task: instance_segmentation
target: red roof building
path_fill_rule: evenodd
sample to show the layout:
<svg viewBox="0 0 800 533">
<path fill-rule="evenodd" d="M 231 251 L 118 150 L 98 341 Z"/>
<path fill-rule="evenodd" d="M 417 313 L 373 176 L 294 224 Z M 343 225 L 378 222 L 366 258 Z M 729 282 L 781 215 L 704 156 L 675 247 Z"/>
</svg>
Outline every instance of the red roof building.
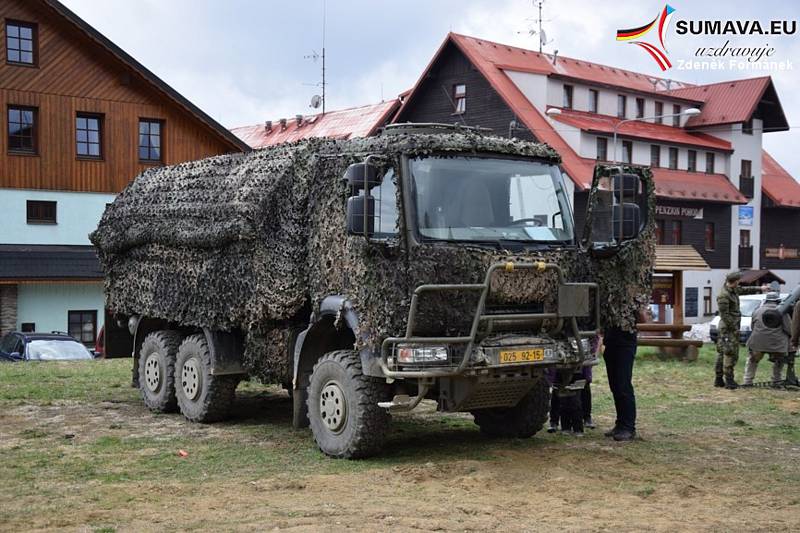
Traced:
<svg viewBox="0 0 800 533">
<path fill-rule="evenodd" d="M 760 267 L 794 269 L 794 274 L 780 273 L 787 283 L 800 282 L 800 241 L 800 184 L 762 149 L 762 135 L 790 128 L 771 77 L 767 76 L 701 85 L 684 83 L 587 61 L 533 51 L 450 32 L 403 102 L 393 122 L 445 122 L 492 128 L 494 134 L 548 143 L 562 156 L 562 169 L 573 185 L 576 220 L 579 224 L 585 210 L 586 194 L 596 161 L 618 161 L 652 167 L 659 201 L 658 232 L 662 244 L 692 244 L 712 268 L 712 274 L 703 274 L 702 284 L 720 285 L 725 271 Z M 780 248 L 778 264 L 767 256 L 767 246 Z M 783 235 L 776 226 L 792 228 L 795 236 Z M 775 212 L 762 218 L 762 211 L 771 209 Z"/>
<path fill-rule="evenodd" d="M 340 139 L 346 139 L 354 137 L 365 137 L 375 134 L 379 128 L 386 124 L 400 106 L 400 101 L 396 99 L 375 104 L 327 112 L 323 114 L 304 116 L 299 115 L 292 119 L 281 119 L 258 125 L 233 128 L 232 132 L 252 148 L 258 148 L 310 138 L 326 137 Z"/>
</svg>

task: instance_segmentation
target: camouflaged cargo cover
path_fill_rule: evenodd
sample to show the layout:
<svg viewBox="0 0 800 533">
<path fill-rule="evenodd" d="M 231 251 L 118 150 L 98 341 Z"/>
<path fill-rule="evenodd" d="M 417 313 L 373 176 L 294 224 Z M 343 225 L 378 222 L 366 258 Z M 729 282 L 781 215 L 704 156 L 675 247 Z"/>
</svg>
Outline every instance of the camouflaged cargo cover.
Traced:
<svg viewBox="0 0 800 533">
<path fill-rule="evenodd" d="M 444 134 L 397 134 L 345 141 L 314 139 L 238 154 L 220 156 L 149 170 L 138 176 L 110 205 L 90 238 L 96 247 L 105 276 L 106 305 L 116 312 L 162 318 L 182 324 L 224 330 L 239 328 L 246 333 L 245 365 L 251 373 L 266 381 L 286 381 L 289 372 L 286 350 L 290 327 L 308 323 L 309 314 L 327 294 L 347 295 L 360 317 L 356 346 L 378 346 L 383 337 L 404 333 L 411 294 L 416 286 L 426 283 L 482 283 L 488 265 L 495 261 L 544 259 L 562 265 L 569 281 L 601 281 L 605 324 L 630 329 L 635 322 L 634 301 L 648 302 L 653 251 L 652 212 L 644 246 L 629 244 L 615 257 L 601 262 L 572 247 L 540 253 L 516 255 L 476 247 L 441 244 L 412 247 L 368 244 L 363 237 L 347 235 L 345 211 L 349 188 L 341 179 L 347 167 L 371 154 L 381 154 L 384 164 L 399 168 L 401 154 L 484 153 L 535 156 L 558 164 L 558 154 L 544 145 L 465 132 Z M 492 303 L 543 302 L 546 310 L 552 310 L 557 299 L 556 276 L 519 271 L 497 277 L 493 284 Z M 421 304 L 419 333 L 452 333 L 472 318 L 474 299 L 450 295 L 444 301 L 431 296 Z M 399 232 L 403 234 L 405 221 L 401 218 Z"/>
</svg>

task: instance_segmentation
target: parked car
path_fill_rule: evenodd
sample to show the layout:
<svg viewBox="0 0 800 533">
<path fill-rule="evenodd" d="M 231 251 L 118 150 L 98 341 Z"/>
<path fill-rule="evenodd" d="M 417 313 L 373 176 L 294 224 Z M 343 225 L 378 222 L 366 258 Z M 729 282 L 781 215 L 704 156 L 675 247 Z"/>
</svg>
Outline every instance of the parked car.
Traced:
<svg viewBox="0 0 800 533">
<path fill-rule="evenodd" d="M 754 295 L 744 295 L 739 297 L 741 314 L 740 333 L 740 342 L 744 343 L 748 340 L 752 330 L 751 325 L 752 314 L 758 309 L 765 300 L 766 294 L 758 294 Z M 720 316 L 717 314 L 710 324 L 709 336 L 712 342 L 716 343 L 718 336 L 718 329 L 720 320 Z M 781 294 L 781 299 L 787 298 L 788 294 Z"/>
<path fill-rule="evenodd" d="M 7 334 L 0 339 L 0 361 L 16 361 L 89 360 L 94 358 L 91 352 L 82 344 L 72 337 L 65 333 L 32 333 L 12 332 Z"/>
</svg>

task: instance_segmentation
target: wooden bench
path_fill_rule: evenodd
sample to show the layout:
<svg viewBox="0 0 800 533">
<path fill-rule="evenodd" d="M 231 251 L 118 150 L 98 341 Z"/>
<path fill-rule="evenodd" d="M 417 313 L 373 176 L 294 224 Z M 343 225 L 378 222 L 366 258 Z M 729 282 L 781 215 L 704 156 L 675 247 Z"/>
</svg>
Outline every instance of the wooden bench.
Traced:
<svg viewBox="0 0 800 533">
<path fill-rule="evenodd" d="M 638 345 L 659 348 L 659 352 L 664 355 L 670 357 L 678 357 L 687 361 L 692 361 L 696 360 L 699 354 L 699 349 L 703 344 L 702 340 L 688 339 L 683 339 L 683 333 L 691 330 L 691 325 L 681 324 L 642 323 L 637 325 L 639 332 L 638 341 Z M 660 333 L 670 334 L 668 336 L 661 336 Z"/>
</svg>

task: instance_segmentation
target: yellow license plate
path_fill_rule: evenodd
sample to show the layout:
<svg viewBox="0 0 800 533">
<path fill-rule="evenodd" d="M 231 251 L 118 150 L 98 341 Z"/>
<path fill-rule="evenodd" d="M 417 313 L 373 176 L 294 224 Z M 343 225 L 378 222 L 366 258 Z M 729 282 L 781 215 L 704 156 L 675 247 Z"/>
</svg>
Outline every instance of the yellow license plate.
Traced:
<svg viewBox="0 0 800 533">
<path fill-rule="evenodd" d="M 542 348 L 535 348 L 537 349 L 524 350 L 502 351 L 500 353 L 500 364 L 540 361 L 545 359 L 545 350 Z"/>
</svg>

